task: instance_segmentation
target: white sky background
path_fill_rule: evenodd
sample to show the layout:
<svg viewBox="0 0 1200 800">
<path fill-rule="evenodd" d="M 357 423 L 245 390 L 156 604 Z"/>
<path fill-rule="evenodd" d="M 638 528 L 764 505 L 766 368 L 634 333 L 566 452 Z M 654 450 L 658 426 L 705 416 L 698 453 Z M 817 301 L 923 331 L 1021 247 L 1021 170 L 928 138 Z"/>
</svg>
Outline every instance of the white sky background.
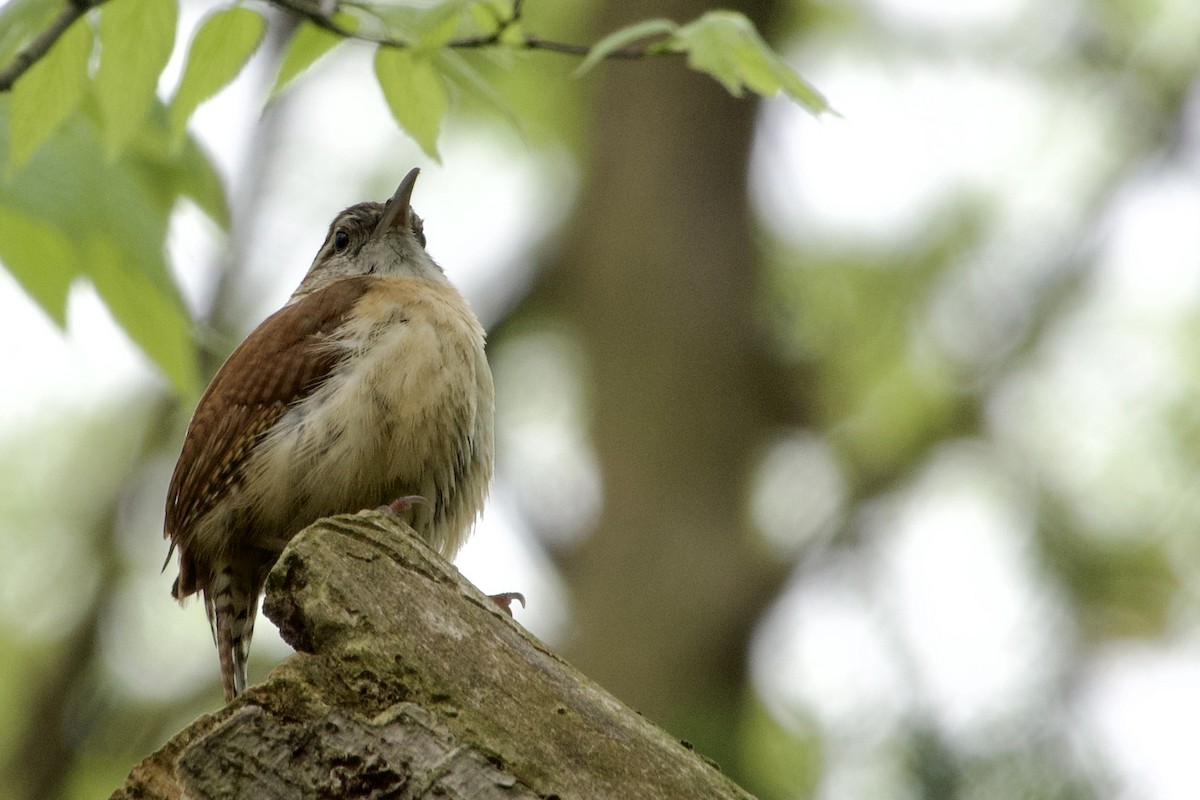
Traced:
<svg viewBox="0 0 1200 800">
<path fill-rule="evenodd" d="M 1032 521 L 1021 516 L 1020 488 L 992 470 L 983 443 L 950 443 L 907 490 L 879 505 L 863 524 L 888 526 L 894 534 L 869 567 L 832 565 L 797 582 L 763 625 L 754 653 L 756 681 L 781 718 L 797 704 L 808 710 L 833 742 L 822 798 L 887 797 L 880 787 L 898 788 L 880 751 L 901 714 L 925 714 L 970 745 L 1003 735 L 1006 714 L 1055 690 L 1059 598 L 1038 582 L 1030 551 Z M 1071 190 L 1086 190 L 1090 174 L 1106 166 L 1105 139 L 1118 125 L 1086 90 L 1043 84 L 1017 67 L 877 58 L 839 42 L 807 44 L 798 66 L 831 99 L 843 118 L 815 121 L 781 99 L 767 105 L 751 177 L 758 209 L 771 229 L 784 240 L 898 242 L 942 199 L 965 187 L 996 191 L 1012 245 L 979 258 L 1013 261 L 1003 280 L 1035 280 L 1039 247 L 1054 248 L 1054 229 L 1074 222 Z M 431 163 L 394 128 L 362 58 L 325 63 L 299 88 L 269 187 L 272 200 L 246 259 L 241 296 L 247 329 L 280 304 L 303 275 L 334 213 L 370 193 L 381 200 L 412 164 L 423 168 L 413 203 L 425 218 L 430 251 L 487 320 L 496 315 L 526 277 L 527 252 L 568 212 L 575 176 L 564 154 L 535 152 L 514 133 L 476 132 L 451 124 L 442 145 L 445 167 Z M 1031 375 L 1014 377 L 997 398 L 989 425 L 1029 450 L 1056 448 L 1063 483 L 1085 482 L 1181 387 L 1173 376 L 1183 370 L 1169 323 L 1196 311 L 1200 296 L 1200 150 L 1193 136 L 1188 170 L 1149 169 L 1109 210 L 1100 273 L 1078 313 L 1056 332 Z M 1073 703 L 1079 734 L 1095 744 L 1122 780 L 1119 798 L 1165 800 L 1200 797 L 1200 774 L 1193 753 L 1200 702 L 1200 637 L 1193 621 L 1180 620 L 1177 634 L 1161 645 L 1114 646 L 1092 662 Z M 64 337 L 0 270 L 0 358 L 25 389 L 0 397 L 0 436 L 12 441 L 51 412 L 106 420 L 123 404 L 140 402 L 161 379 L 115 327 L 88 289 L 72 293 L 69 332 Z M 112 668 L 130 679 L 130 690 L 165 697 L 212 676 L 217 666 L 201 608 L 180 611 L 166 598 L 171 576 L 157 574 L 164 551 L 154 536 L 123 543 L 146 577 L 116 602 L 136 635 L 109 649 Z M 518 521 L 502 472 L 483 523 L 457 563 L 485 591 L 523 590 L 533 606 L 516 617 L 540 635 L 553 639 L 565 624 L 565 596 Z M 865 4 L 878 23 L 971 42 L 1027 21 L 1041 4 L 1012 0 L 876 0 Z M 763 485 L 787 485 L 793 474 L 818 474 L 835 499 L 820 510 L 820 524 L 787 517 L 788 507 L 756 496 L 754 511 L 773 541 L 787 548 L 789 536 L 816 536 L 836 514 L 837 466 L 818 440 L 802 435 L 781 444 L 764 467 Z M 252 73 L 200 110 L 193 126 L 227 176 L 238 176 L 260 103 Z M 526 448 L 513 444 L 514 464 L 567 463 L 583 497 L 579 518 L 594 514 L 600 491 L 569 418 L 547 400 L 545 425 L 526 419 Z M 196 212 L 183 211 L 171 233 L 171 258 L 189 301 L 198 308 L 222 243 Z M 163 464 L 128 512 L 132 530 L 158 531 L 169 463 Z M 1168 37 L 1196 15 L 1180 0 L 1165 5 L 1157 36 Z M 69 457 L 69 440 L 43 449 L 34 474 L 51 474 Z M 0 568 L 0 609 L 19 588 L 19 561 Z M 919 335 L 945 351 L 988 344 L 953 341 L 935 325 Z M 1032 50 L 1049 49 L 1061 28 L 1027 25 Z M 255 647 L 267 663 L 284 651 L 264 624 Z M 32 632 L 62 621 L 71 612 L 51 609 L 25 623 Z M 1148 497 L 1133 475 L 1130 498 L 1112 498 L 1111 514 Z M 198 2 L 185 2 L 184 32 L 196 24 Z M 344 139 L 348 114 L 359 139 L 349 148 Z M 559 343 L 541 342 L 552 370 Z M 173 88 L 178 62 L 162 83 Z M 136 442 L 138 431 L 110 433 Z M 946 603 L 967 594 L 970 604 Z"/>
</svg>

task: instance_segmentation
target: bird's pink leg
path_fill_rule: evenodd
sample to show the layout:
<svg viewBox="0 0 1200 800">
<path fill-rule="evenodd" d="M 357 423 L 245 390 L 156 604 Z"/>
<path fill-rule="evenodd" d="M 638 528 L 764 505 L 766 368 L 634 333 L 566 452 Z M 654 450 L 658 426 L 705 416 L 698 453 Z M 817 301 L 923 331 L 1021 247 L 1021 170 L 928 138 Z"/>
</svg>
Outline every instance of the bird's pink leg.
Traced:
<svg viewBox="0 0 1200 800">
<path fill-rule="evenodd" d="M 429 501 L 424 497 L 420 495 L 411 495 L 397 498 L 387 505 L 380 506 L 378 510 L 398 514 L 411 510 L 413 506 L 422 504 L 429 505 Z"/>
</svg>

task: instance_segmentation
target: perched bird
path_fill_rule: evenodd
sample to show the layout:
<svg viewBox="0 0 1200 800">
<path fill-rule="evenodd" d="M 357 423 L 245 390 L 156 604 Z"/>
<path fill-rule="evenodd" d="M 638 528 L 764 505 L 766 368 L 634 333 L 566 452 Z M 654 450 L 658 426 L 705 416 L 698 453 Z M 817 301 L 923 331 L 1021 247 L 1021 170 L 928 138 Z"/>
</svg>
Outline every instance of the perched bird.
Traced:
<svg viewBox="0 0 1200 800">
<path fill-rule="evenodd" d="M 412 169 L 386 204 L 364 201 L 336 216 L 309 270 L 286 304 L 260 324 L 224 363 L 201 398 L 188 428 L 167 496 L 164 535 L 178 551 L 179 573 L 172 590 L 177 601 L 201 592 L 217 648 L 226 701 L 245 690 L 247 653 L 265 577 L 288 541 L 304 527 L 325 516 L 388 505 L 447 558 L 463 544 L 483 503 L 493 468 L 493 381 L 484 350 L 485 332 L 465 300 L 426 251 L 422 222 L 409 205 L 418 170 Z"/>
</svg>

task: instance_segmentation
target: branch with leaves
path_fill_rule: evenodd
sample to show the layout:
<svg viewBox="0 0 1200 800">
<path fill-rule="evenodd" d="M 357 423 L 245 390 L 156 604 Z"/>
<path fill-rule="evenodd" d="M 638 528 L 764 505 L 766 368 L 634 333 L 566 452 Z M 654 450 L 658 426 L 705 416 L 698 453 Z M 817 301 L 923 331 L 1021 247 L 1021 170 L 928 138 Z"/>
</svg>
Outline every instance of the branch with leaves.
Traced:
<svg viewBox="0 0 1200 800">
<path fill-rule="evenodd" d="M 398 123 L 434 158 L 441 117 L 448 109 L 447 82 L 496 104 L 498 99 L 486 80 L 468 62 L 453 56 L 454 51 L 491 48 L 524 51 L 545 51 L 584 58 L 576 73 L 582 74 L 603 60 L 685 55 L 690 66 L 717 79 L 732 93 L 740 96 L 746 89 L 768 97 L 781 91 L 817 114 L 828 109 L 825 99 L 769 48 L 745 16 L 731 11 L 712 11 L 683 26 L 666 19 L 647 20 L 624 28 L 589 46 L 551 40 L 524 31 L 522 23 L 523 0 L 450 0 L 423 7 L 343 0 L 269 0 L 274 5 L 303 19 L 282 60 L 272 97 L 336 45 L 351 40 L 376 46 L 375 75 Z M 20 94 L 28 83 L 40 93 L 45 83 L 25 75 L 43 70 L 57 75 L 87 73 L 91 59 L 78 58 L 86 45 L 89 55 L 94 44 L 90 31 L 75 33 L 76 48 L 68 53 L 60 42 L 94 10 L 99 17 L 100 73 L 138 72 L 143 87 L 164 68 L 178 15 L 177 0 L 69 0 L 51 22 L 17 52 L 0 72 L 0 90 Z M 178 142 L 192 112 L 234 78 L 262 43 L 267 21 L 260 11 L 237 5 L 211 11 L 193 36 L 183 77 L 170 104 L 173 135 Z M 142 92 L 134 119 L 140 122 L 151 99 Z M 145 43 L 157 51 L 153 59 L 136 52 Z M 33 152 L 31 147 L 18 147 L 18 153 Z M 19 1 L 15 13 L 28 12 Z M 129 47 L 134 36 L 139 48 Z"/>
<path fill-rule="evenodd" d="M 525 0 L 446 0 L 422 7 L 374 0 L 249 0 L 217 4 L 198 25 L 188 46 L 182 74 L 169 100 L 158 98 L 159 77 L 172 56 L 178 25 L 180 0 L 6 0 L 0 10 L 0 262 L 53 319 L 64 322 L 67 290 L 79 277 L 91 281 L 119 323 L 185 395 L 196 392 L 198 382 L 191 322 L 163 256 L 169 217 L 178 198 L 189 198 L 224 229 L 230 215 L 219 175 L 187 131 L 195 110 L 229 84 L 264 43 L 270 5 L 301 19 L 282 51 L 268 103 L 331 51 L 346 46 L 373 48 L 373 75 L 396 122 L 434 160 L 441 129 L 455 99 L 466 96 L 515 118 L 480 54 L 552 52 L 579 58 L 578 76 L 605 60 L 684 56 L 691 68 L 715 78 L 733 94 L 787 95 L 816 114 L 828 110 L 825 99 L 768 46 L 745 15 L 714 9 L 683 25 L 664 19 L 645 20 L 615 32 L 588 46 L 535 36 L 524 28 Z"/>
<path fill-rule="evenodd" d="M 528 34 L 505 38 L 509 31 L 515 30 L 520 23 L 522 0 L 515 0 L 507 15 L 495 15 L 495 28 L 489 33 L 450 40 L 442 46 L 460 49 L 489 47 L 501 45 L 587 57 L 593 50 L 589 46 L 550 40 Z M 273 4 L 343 39 L 353 39 L 386 47 L 402 49 L 412 47 L 415 42 L 359 30 L 356 18 L 347 12 L 334 13 L 334 4 L 323 2 L 313 3 L 300 0 L 267 0 Z M 107 0 L 70 0 L 63 7 L 53 23 L 32 40 L 0 72 L 0 92 L 10 91 L 18 78 L 43 57 L 71 24 L 90 10 L 103 4 Z M 611 58 L 637 59 L 656 54 L 649 44 L 612 49 L 604 57 Z M 455 11 L 448 3 L 444 8 Z"/>
<path fill-rule="evenodd" d="M 590 46 L 554 41 L 519 32 L 523 0 L 515 0 L 506 15 L 494 9 L 495 27 L 490 33 L 462 37 L 447 41 L 443 46 L 455 49 L 470 49 L 491 47 L 501 45 L 532 50 L 539 50 L 586 57 L 591 51 Z M 342 38 L 353 39 L 386 47 L 405 49 L 413 46 L 413 41 L 359 31 L 353 17 L 346 14 L 330 14 L 322 5 L 296 0 L 269 0 L 275 5 L 285 9 Z M 651 46 L 647 45 L 622 48 L 609 54 L 611 58 L 637 59 L 652 55 Z"/>
<path fill-rule="evenodd" d="M 68 28 L 78 19 L 105 0 L 77 0 L 65 4 L 50 26 L 45 29 L 16 54 L 8 64 L 0 72 L 0 91 L 9 91 L 16 80 L 46 54 Z"/>
</svg>

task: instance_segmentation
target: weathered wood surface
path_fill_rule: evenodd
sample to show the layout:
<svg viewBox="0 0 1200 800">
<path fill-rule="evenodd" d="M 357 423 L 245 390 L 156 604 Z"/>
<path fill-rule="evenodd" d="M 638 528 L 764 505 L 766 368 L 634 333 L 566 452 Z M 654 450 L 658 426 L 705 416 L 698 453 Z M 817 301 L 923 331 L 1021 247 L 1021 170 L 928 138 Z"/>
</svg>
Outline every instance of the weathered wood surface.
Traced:
<svg viewBox="0 0 1200 800">
<path fill-rule="evenodd" d="M 286 549 L 268 580 L 265 611 L 297 653 L 282 663 L 265 682 L 216 713 L 202 717 L 135 768 L 113 798 L 563 798 L 747 798 L 747 794 L 706 761 L 583 676 L 502 612 L 394 517 L 374 512 L 325 519 L 302 532 Z"/>
</svg>

